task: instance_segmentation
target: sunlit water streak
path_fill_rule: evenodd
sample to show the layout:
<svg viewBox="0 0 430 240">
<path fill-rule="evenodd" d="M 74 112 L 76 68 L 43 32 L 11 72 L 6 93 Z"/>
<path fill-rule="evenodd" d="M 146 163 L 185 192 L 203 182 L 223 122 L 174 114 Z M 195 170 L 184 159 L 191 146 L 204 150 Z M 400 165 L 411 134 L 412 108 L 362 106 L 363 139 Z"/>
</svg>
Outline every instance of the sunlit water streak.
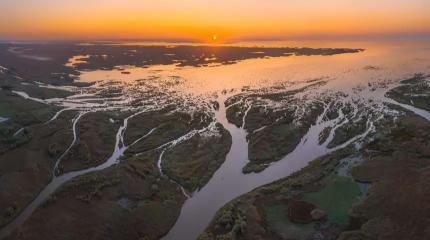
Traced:
<svg viewBox="0 0 430 240">
<path fill-rule="evenodd" d="M 0 117 L 0 123 L 5 122 L 9 119 L 8 118 L 2 117 Z"/>
<path fill-rule="evenodd" d="M 57 189 L 63 184 L 79 176 L 104 169 L 117 163 L 119 158 L 130 147 L 124 145 L 123 136 L 129 119 L 144 111 L 160 109 L 170 104 L 177 104 L 179 109 L 191 112 L 198 109 L 211 112 L 210 101 L 217 100 L 221 108 L 214 113 L 216 121 L 220 122 L 232 135 L 233 143 L 224 163 L 203 188 L 190 195 L 179 185 L 188 198 L 175 225 L 164 239 L 194 239 L 202 232 L 219 208 L 232 199 L 257 187 L 287 176 L 307 165 L 309 161 L 343 147 L 350 143 L 361 140 L 374 129 L 374 124 L 386 110 L 384 103 L 394 103 L 430 120 L 430 114 L 426 111 L 385 98 L 385 92 L 400 80 L 417 72 L 430 71 L 430 61 L 425 57 L 430 56 L 430 51 L 413 48 L 393 48 L 369 49 L 361 53 L 332 56 L 300 56 L 268 59 L 246 60 L 233 65 L 212 66 L 199 68 L 189 67 L 180 68 L 174 65 L 154 66 L 147 69 L 140 69 L 128 66 L 123 70 L 104 70 L 81 72 L 80 81 L 98 81 L 94 86 L 83 88 L 59 87 L 37 83 L 40 87 L 55 88 L 71 91 L 76 94 L 66 98 L 44 99 L 33 98 L 24 92 L 15 91 L 14 93 L 24 98 L 45 104 L 55 105 L 61 108 L 46 124 L 56 120 L 65 111 L 73 110 L 79 112 L 73 123 L 73 141 L 63 155 L 73 146 L 76 140 L 76 125 L 84 113 L 91 111 L 129 111 L 135 113 L 124 120 L 123 124 L 117 132 L 115 150 L 110 158 L 99 166 L 57 176 L 53 173 L 53 179 L 30 205 L 10 224 L 0 231 L 0 239 L 21 224 Z M 315 124 L 309 130 L 295 150 L 260 173 L 243 174 L 241 170 L 248 162 L 248 147 L 244 125 L 239 128 L 227 121 L 224 102 L 229 95 L 238 94 L 244 87 L 257 90 L 275 86 L 285 90 L 308 84 L 315 79 L 324 79 L 328 83 L 311 92 L 297 93 L 296 98 L 316 100 L 340 92 L 347 94 L 346 99 L 336 99 L 336 101 L 353 103 L 355 116 L 364 108 L 358 108 L 357 102 L 375 109 L 367 123 L 367 129 L 364 133 L 354 137 L 344 144 L 331 149 L 327 148 L 327 144 L 333 137 L 334 130 L 349 121 L 341 111 L 338 118 L 325 122 L 321 115 Z M 190 139 L 194 134 L 211 129 L 207 128 L 193 130 L 180 138 L 160 146 L 161 152 L 158 163 L 159 170 L 163 174 L 162 163 L 164 151 Z M 328 139 L 322 144 L 318 143 L 320 131 L 328 126 L 333 127 Z M 119 96 L 106 96 L 105 87 L 119 91 Z M 55 173 L 62 156 L 57 161 L 54 168 Z M 247 103 L 247 113 L 252 103 Z M 382 84 L 374 87 L 373 82 Z M 125 75 L 120 71 L 130 71 Z M 242 121 L 246 121 L 246 113 Z M 143 138 L 152 133 L 153 129 Z"/>
</svg>

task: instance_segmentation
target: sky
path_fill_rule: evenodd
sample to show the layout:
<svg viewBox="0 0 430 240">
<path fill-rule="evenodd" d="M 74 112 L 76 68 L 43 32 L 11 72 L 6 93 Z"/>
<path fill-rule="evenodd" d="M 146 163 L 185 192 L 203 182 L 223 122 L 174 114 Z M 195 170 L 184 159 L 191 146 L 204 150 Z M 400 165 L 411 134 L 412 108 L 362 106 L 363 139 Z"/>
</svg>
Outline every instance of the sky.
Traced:
<svg viewBox="0 0 430 240">
<path fill-rule="evenodd" d="M 190 39 L 198 41 L 213 41 L 213 36 L 217 36 L 217 41 L 260 39 L 271 40 L 306 38 L 379 37 L 430 36 L 430 0 L 233 0 L 82 0 L 0 0 L 0 40 L 59 40 L 86 39 L 97 40 L 120 39 Z"/>
</svg>

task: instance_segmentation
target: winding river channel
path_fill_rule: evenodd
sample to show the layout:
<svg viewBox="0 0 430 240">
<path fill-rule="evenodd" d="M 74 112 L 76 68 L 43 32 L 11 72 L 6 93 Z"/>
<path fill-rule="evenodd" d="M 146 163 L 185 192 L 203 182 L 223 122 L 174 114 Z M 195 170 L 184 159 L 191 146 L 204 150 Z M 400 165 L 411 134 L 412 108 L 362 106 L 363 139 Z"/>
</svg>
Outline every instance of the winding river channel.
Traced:
<svg viewBox="0 0 430 240">
<path fill-rule="evenodd" d="M 174 226 L 167 235 L 163 238 L 164 240 L 185 239 L 196 239 L 205 229 L 220 208 L 233 199 L 258 187 L 278 180 L 295 172 L 306 166 L 310 161 L 334 151 L 345 147 L 351 143 L 364 138 L 370 132 L 375 129 L 371 121 L 365 132 L 352 138 L 348 141 L 340 145 L 333 148 L 327 148 L 327 144 L 332 140 L 337 124 L 341 124 L 344 116 L 342 114 L 336 119 L 329 121 L 324 121 L 321 115 L 318 119 L 316 124 L 311 127 L 295 150 L 267 168 L 263 172 L 246 174 L 242 173 L 242 168 L 249 162 L 248 155 L 248 144 L 246 139 L 247 131 L 228 122 L 224 104 L 220 104 L 220 108 L 216 113 L 216 118 L 231 134 L 233 138 L 231 149 L 226 158 L 225 162 L 216 172 L 209 182 L 201 189 L 193 194 L 191 198 L 187 199 L 181 211 L 179 218 Z M 430 112 L 404 104 L 400 104 L 392 100 L 386 100 L 389 102 L 401 106 L 430 121 Z M 323 144 L 319 144 L 319 139 L 320 133 L 328 126 L 334 126 L 328 138 Z M 222 98 L 220 103 L 224 102 Z"/>
<path fill-rule="evenodd" d="M 40 206 L 61 186 L 65 183 L 79 176 L 90 173 L 100 171 L 118 163 L 120 158 L 129 147 L 138 142 L 135 142 L 129 146 L 124 145 L 124 135 L 129 119 L 137 115 L 137 114 L 134 114 L 124 120 L 123 124 L 117 131 L 114 151 L 110 157 L 102 164 L 95 167 L 89 168 L 82 170 L 65 173 L 65 174 L 58 176 L 55 173 L 61 160 L 68 152 L 72 147 L 76 141 L 76 124 L 83 115 L 81 112 L 73 121 L 73 131 L 74 139 L 72 143 L 62 155 L 58 159 L 53 170 L 53 179 L 24 210 L 17 218 L 0 231 L 0 238 L 4 238 L 6 236 L 17 227 L 21 225 L 26 219 L 30 217 L 33 212 Z M 150 135 L 155 130 L 153 129 L 141 138 L 138 140 L 141 140 Z"/>
<path fill-rule="evenodd" d="M 333 148 L 327 148 L 328 143 L 333 139 L 335 129 L 349 121 L 340 109 L 337 118 L 330 120 L 324 118 L 325 113 L 329 110 L 330 104 L 324 104 L 324 111 L 317 119 L 315 124 L 310 127 L 295 149 L 280 160 L 271 164 L 263 172 L 246 174 L 242 173 L 243 167 L 249 162 L 248 155 L 248 143 L 246 139 L 247 133 L 243 127 L 238 127 L 227 120 L 226 113 L 229 106 L 224 105 L 227 99 L 237 93 L 237 91 L 225 93 L 225 88 L 236 89 L 253 84 L 256 77 L 251 73 L 247 73 L 231 85 L 227 87 L 209 87 L 201 82 L 208 81 L 215 86 L 214 79 L 226 82 L 238 77 L 238 72 L 255 67 L 255 62 L 250 61 L 238 66 L 223 66 L 225 71 L 213 68 L 207 68 L 198 73 L 199 69 L 193 68 L 175 73 L 186 79 L 194 79 L 184 83 L 184 93 L 195 92 L 200 96 L 205 95 L 207 102 L 218 101 L 219 107 L 215 112 L 215 121 L 203 129 L 196 129 L 179 138 L 160 146 L 161 152 L 158 163 L 159 171 L 163 174 L 162 166 L 163 154 L 166 149 L 171 148 L 191 138 L 194 134 L 211 129 L 217 121 L 228 130 L 232 137 L 232 144 L 224 162 L 204 187 L 194 193 L 188 194 L 179 184 L 187 198 L 178 219 L 173 227 L 163 239 L 167 240 L 180 239 L 195 239 L 203 232 L 219 209 L 233 199 L 256 188 L 288 176 L 306 166 L 310 161 L 351 144 L 359 142 L 375 129 L 374 123 L 384 115 L 385 103 L 395 104 L 415 113 L 430 121 L 430 112 L 405 104 L 399 103 L 385 97 L 385 93 L 398 83 L 391 84 L 388 88 L 382 88 L 375 91 L 353 91 L 352 88 L 360 84 L 366 86 L 369 82 L 388 78 L 393 76 L 387 74 L 390 70 L 369 73 L 361 70 L 363 63 L 373 58 L 370 53 L 366 58 L 355 63 L 361 71 L 371 75 L 356 74 L 350 70 L 351 66 L 337 66 L 332 69 L 335 73 L 328 75 L 335 80 L 329 82 L 324 88 L 313 93 L 315 98 L 328 91 L 338 91 L 347 92 L 349 96 L 333 101 L 350 102 L 357 114 L 367 114 L 359 103 L 367 103 L 372 99 L 373 108 L 375 103 L 380 107 L 374 113 L 367 115 L 366 131 L 353 137 L 346 142 Z M 0 239 L 5 237 L 18 227 L 60 187 L 64 184 L 79 176 L 103 170 L 119 163 L 121 157 L 130 146 L 151 135 L 155 129 L 152 129 L 129 146 L 124 144 L 124 135 L 130 119 L 142 113 L 159 109 L 167 104 L 157 98 L 151 100 L 156 103 L 152 107 L 147 104 L 143 107 L 134 109 L 132 114 L 124 119 L 116 134 L 115 148 L 111 156 L 101 165 L 82 170 L 58 174 L 58 167 L 62 159 L 76 143 L 77 137 L 76 126 L 81 118 L 88 112 L 131 108 L 127 104 L 141 95 L 130 92 L 121 97 L 101 98 L 96 96 L 96 91 L 92 90 L 87 92 L 82 92 L 66 99 L 49 99 L 45 100 L 33 98 L 24 92 L 15 92 L 18 96 L 46 104 L 53 104 L 63 107 L 46 124 L 56 120 L 64 111 L 75 110 L 77 114 L 72 122 L 73 140 L 64 153 L 58 158 L 52 171 L 53 175 L 52 180 L 24 210 L 10 223 L 0 231 Z M 299 69 L 290 72 L 288 76 L 294 79 L 301 79 L 300 84 L 294 87 L 302 86 L 310 78 L 325 76 L 330 73 L 322 71 L 318 72 L 312 71 L 307 76 L 299 72 L 311 69 L 307 64 L 318 62 L 322 70 L 325 65 L 323 57 L 319 57 L 306 62 L 305 57 L 297 57 L 300 59 L 295 65 L 290 63 L 291 59 L 278 61 L 287 65 L 286 69 Z M 287 78 L 284 74 L 285 68 L 280 68 L 268 75 L 272 78 Z M 330 125 L 331 131 L 328 138 L 323 143 L 319 142 L 321 132 Z M 354 80 L 360 77 L 366 77 L 367 81 L 361 81 L 352 86 L 342 81 L 347 77 Z M 396 80 L 415 72 L 415 68 L 407 69 L 401 74 L 396 74 Z M 272 65 L 272 60 L 266 60 L 260 59 L 261 69 L 267 68 Z M 102 100 L 102 103 L 94 104 L 93 99 Z M 336 61 L 342 61 L 349 57 L 339 57 Z M 172 75 L 171 68 L 164 76 Z M 82 73 L 82 79 L 86 79 L 85 73 Z M 380 79 L 383 74 L 388 75 L 383 79 Z M 237 67 L 236 72 L 230 69 Z M 243 79 L 251 79 L 248 83 Z M 260 72 L 258 76 L 267 72 Z M 197 87 L 191 88 L 190 84 Z M 243 119 L 246 121 L 246 113 Z M 0 118 L 0 122 L 6 118 Z"/>
</svg>

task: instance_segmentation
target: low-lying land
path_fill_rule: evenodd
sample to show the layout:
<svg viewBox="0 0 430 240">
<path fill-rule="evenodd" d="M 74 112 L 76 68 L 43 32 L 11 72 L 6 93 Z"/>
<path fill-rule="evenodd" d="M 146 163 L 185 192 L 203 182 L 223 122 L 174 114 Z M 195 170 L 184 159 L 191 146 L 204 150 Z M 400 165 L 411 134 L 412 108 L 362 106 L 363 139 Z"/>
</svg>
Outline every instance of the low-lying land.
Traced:
<svg viewBox="0 0 430 240">
<path fill-rule="evenodd" d="M 232 143 L 230 133 L 223 128 L 221 124 L 217 124 L 215 133 L 207 133 L 197 134 L 187 141 L 165 152 L 163 156 L 164 160 L 162 167 L 165 169 L 166 174 L 183 186 L 190 192 L 193 192 L 204 186 L 211 178 L 214 172 L 221 166 L 224 161 Z"/>
<path fill-rule="evenodd" d="M 386 95 L 391 98 L 400 103 L 414 106 L 418 108 L 423 109 L 430 111 L 430 76 L 422 74 L 416 74 L 415 76 L 407 80 L 401 81 L 401 85 L 391 90 Z"/>
<path fill-rule="evenodd" d="M 184 112 L 178 112 L 169 107 L 162 110 L 139 114 L 131 119 L 125 133 L 124 144 L 130 148 L 121 159 L 120 163 L 104 170 L 77 177 L 60 188 L 20 227 L 9 236 L 10 239 L 135 239 L 159 239 L 172 227 L 179 215 L 181 207 L 186 198 L 178 183 L 191 192 L 204 185 L 223 162 L 231 144 L 231 136 L 220 124 L 216 124 L 214 129 L 209 128 L 195 135 L 185 142 L 175 142 L 178 139 L 193 130 L 205 129 L 212 120 L 204 113 L 194 113 L 192 116 Z M 88 168 L 103 163 L 112 154 L 116 134 L 125 114 L 117 115 L 107 112 L 97 112 L 84 114 L 77 125 L 77 141 L 61 162 L 61 172 Z M 47 147 L 45 155 L 56 157 L 60 156 L 59 142 L 48 144 L 38 141 L 45 146 L 56 144 L 53 152 L 54 147 Z M 5 199 L 5 206 L 9 207 L 7 214 L 10 219 L 19 213 L 20 208 L 7 206 L 7 200 L 20 199 L 15 195 Z M 190 166 L 194 167 L 193 175 L 183 175 Z M 163 151 L 162 164 L 163 175 L 158 167 L 158 162 Z M 34 193 L 26 198 L 28 202 L 35 197 Z M 190 147 L 195 147 L 194 154 L 189 155 Z M 53 122 L 61 123 L 61 118 Z M 83 143 L 88 148 L 82 148 Z M 10 181 L 8 186 L 14 186 Z M 55 224 L 55 230 L 50 228 Z M 71 117 L 65 113 L 64 117 Z M 172 146 L 173 142 L 178 145 Z M 39 186 L 35 184 L 31 187 Z"/>
<path fill-rule="evenodd" d="M 237 95 L 227 99 L 225 103 L 227 107 L 227 119 L 238 127 L 242 127 L 248 131 L 247 139 L 249 143 L 248 151 L 250 163 L 242 169 L 245 173 L 262 171 L 267 167 L 269 163 L 277 161 L 294 150 L 308 130 L 310 126 L 316 122 L 317 118 L 324 110 L 324 106 L 318 101 L 312 101 L 308 103 L 299 99 L 295 98 L 295 94 L 310 90 L 314 87 L 323 84 L 323 82 L 318 82 L 309 86 L 295 90 L 264 93 L 254 93 Z"/>
<path fill-rule="evenodd" d="M 112 112 L 91 112 L 82 116 L 77 125 L 77 131 L 76 133 L 78 137 L 76 142 L 69 152 L 61 160 L 57 174 L 60 174 L 66 172 L 79 170 L 99 165 L 107 159 L 108 159 L 114 150 L 116 137 L 116 134 L 122 122 L 123 115 Z M 53 153 L 53 155 L 60 156 Z"/>
<path fill-rule="evenodd" d="M 153 150 L 137 156 L 126 159 L 116 166 L 103 171 L 79 177 L 66 184 L 60 189 L 19 228 L 8 239 L 139 239 L 158 239 L 170 229 L 176 220 L 185 197 L 175 183 L 171 182 L 168 178 L 160 176 L 156 163 L 158 153 Z"/>
<path fill-rule="evenodd" d="M 174 97 L 163 91 L 169 86 L 149 87 L 144 78 L 134 85 L 127 83 L 99 82 L 91 86 L 74 81 L 82 70 L 121 70 L 123 74 L 131 74 L 120 67 L 128 65 L 145 68 L 153 65 L 174 64 L 178 67 L 190 66 L 199 67 L 211 64 L 232 64 L 246 59 L 298 55 L 328 55 L 358 52 L 362 49 L 260 48 L 190 46 L 123 46 L 101 45 L 89 46 L 61 44 L 15 47 L 9 44 L 0 44 L 0 227 L 6 226 L 18 216 L 54 178 L 106 164 L 112 165 L 72 178 L 53 192 L 31 215 L 23 224 L 14 229 L 7 239 L 160 239 L 174 226 L 189 195 L 205 186 L 224 162 L 232 144 L 232 135 L 215 118 L 214 110 L 219 110 L 218 102 L 192 103 L 196 99 Z M 430 122 L 398 106 L 404 104 L 430 111 L 429 75 L 418 74 L 387 92 L 386 96 L 396 102 L 378 105 L 367 99 L 354 99 L 345 93 L 314 92 L 327 83 L 323 78 L 310 81 L 302 88 L 289 90 L 278 87 L 259 89 L 245 88 L 225 101 L 227 121 L 247 131 L 249 163 L 241 170 L 245 174 L 257 174 L 294 151 L 302 143 L 316 139 L 324 154 L 299 171 L 285 178 L 258 188 L 235 199 L 220 209 L 200 239 L 391 239 L 429 239 L 430 189 Z M 75 55 L 81 55 L 76 64 L 66 63 Z M 313 136 L 309 136 L 310 130 L 321 126 Z M 358 141 L 354 137 L 371 132 Z"/>
<path fill-rule="evenodd" d="M 65 151 L 65 150 L 72 140 L 71 123 L 69 120 L 73 115 L 72 111 L 61 116 L 54 122 L 50 124 L 45 124 L 54 114 L 54 109 L 46 105 L 23 99 L 7 91 L 0 91 L 0 111 L 0 115 L 8 117 L 8 120 L 0 124 L 0 186 L 2 190 L 0 193 L 0 225 L 4 225 L 15 217 L 27 205 L 31 202 L 42 188 L 49 182 L 52 177 L 52 170 L 56 159 L 50 146 L 54 144 L 56 147 L 55 154 L 59 154 Z"/>
<path fill-rule="evenodd" d="M 233 64 L 243 60 L 270 57 L 287 57 L 293 55 L 333 55 L 360 52 L 364 49 L 330 48 L 294 48 L 284 47 L 278 48 L 221 46 L 194 46 L 190 45 L 174 46 L 133 46 L 110 44 L 103 44 L 85 45 L 65 43 L 37 44 L 26 44 L 24 48 L 20 45 L 0 43 L 0 66 L 5 67 L 21 78 L 60 86 L 65 85 L 82 85 L 82 83 L 77 84 L 74 80 L 79 76 L 79 71 L 86 70 L 108 70 L 117 69 L 127 75 L 120 66 L 133 66 L 146 68 L 155 65 L 165 65 L 174 64 L 180 67 L 193 66 L 198 67 L 218 64 Z M 76 62 L 68 62 L 73 58 Z"/>
<path fill-rule="evenodd" d="M 376 126 L 376 131 L 367 143 L 357 150 L 351 146 L 315 160 L 302 170 L 286 178 L 259 188 L 232 201 L 220 210 L 200 239 L 368 239 L 426 239 L 430 237 L 430 232 L 426 231 L 428 223 L 428 205 L 429 187 L 425 177 L 429 172 L 430 160 L 430 122 L 410 112 L 404 112 L 405 115 L 397 119 L 389 117 Z"/>
</svg>

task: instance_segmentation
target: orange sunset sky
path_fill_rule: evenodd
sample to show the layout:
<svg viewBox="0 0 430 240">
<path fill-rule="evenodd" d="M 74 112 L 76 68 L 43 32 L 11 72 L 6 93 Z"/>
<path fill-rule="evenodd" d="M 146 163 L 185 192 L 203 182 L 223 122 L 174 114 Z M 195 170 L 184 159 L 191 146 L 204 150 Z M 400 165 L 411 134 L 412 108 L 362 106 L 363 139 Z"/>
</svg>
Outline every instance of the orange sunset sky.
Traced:
<svg viewBox="0 0 430 240">
<path fill-rule="evenodd" d="M 251 39 L 279 39 L 317 37 L 395 36 L 430 36 L 430 0 L 259 0 L 159 0 L 155 1 L 135 0 L 76 0 L 72 1 L 52 0 L 0 0 L 0 39 L 6 40 L 45 39 L 162 39 L 187 39 L 199 41 L 209 41 L 215 34 L 220 41 Z"/>
</svg>

